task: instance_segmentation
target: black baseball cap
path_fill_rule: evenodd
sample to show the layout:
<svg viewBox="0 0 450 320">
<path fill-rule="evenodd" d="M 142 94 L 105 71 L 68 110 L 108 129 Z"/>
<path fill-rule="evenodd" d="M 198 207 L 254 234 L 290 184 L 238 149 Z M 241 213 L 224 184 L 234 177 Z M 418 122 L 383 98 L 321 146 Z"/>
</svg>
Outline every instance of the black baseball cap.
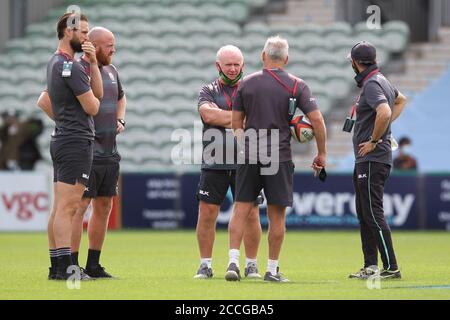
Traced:
<svg viewBox="0 0 450 320">
<path fill-rule="evenodd" d="M 376 48 L 370 43 L 366 41 L 361 41 L 356 44 L 353 47 L 350 54 L 346 57 L 349 59 L 353 59 L 359 63 L 367 64 L 368 63 L 375 63 L 376 61 Z"/>
</svg>

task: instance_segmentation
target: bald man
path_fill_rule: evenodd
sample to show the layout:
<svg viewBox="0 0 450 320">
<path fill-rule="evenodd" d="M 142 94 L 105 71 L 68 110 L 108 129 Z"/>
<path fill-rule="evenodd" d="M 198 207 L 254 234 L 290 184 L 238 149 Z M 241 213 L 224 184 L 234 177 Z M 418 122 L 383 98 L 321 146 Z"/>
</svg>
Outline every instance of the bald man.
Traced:
<svg viewBox="0 0 450 320">
<path fill-rule="evenodd" d="M 93 210 L 88 225 L 89 251 L 85 271 L 91 278 L 109 278 L 113 277 L 100 265 L 100 256 L 105 238 L 112 206 L 113 197 L 117 195 L 118 189 L 118 182 L 121 158 L 117 149 L 116 136 L 125 130 L 125 119 L 126 99 L 116 67 L 112 63 L 112 58 L 115 52 L 115 38 L 112 32 L 102 27 L 95 27 L 89 33 L 89 39 L 96 48 L 96 54 L 103 81 L 103 96 L 99 112 L 94 118 L 96 132 L 95 139 L 93 164 L 89 182 L 78 210 L 73 219 L 72 228 L 72 244 L 71 249 L 73 262 L 78 265 L 78 254 L 83 227 L 83 217 L 91 201 Z M 89 66 L 86 62 L 85 55 L 80 61 L 89 71 Z"/>
<path fill-rule="evenodd" d="M 220 49 L 217 54 L 216 67 L 219 73 L 218 79 L 202 88 L 199 95 L 198 110 L 203 123 L 203 156 L 202 171 L 197 191 L 197 198 L 199 202 L 199 211 L 197 229 L 197 237 L 201 260 L 195 279 L 207 279 L 213 277 L 212 264 L 212 254 L 215 237 L 216 222 L 221 206 L 230 188 L 234 199 L 235 189 L 235 179 L 236 165 L 235 142 L 231 129 L 231 113 L 233 101 L 243 74 L 244 58 L 239 48 L 228 45 Z M 254 214 L 246 223 L 244 242 L 246 254 L 246 261 L 245 276 L 249 278 L 261 278 L 258 272 L 257 261 L 257 253 L 261 236 L 261 229 L 258 204 L 262 203 L 263 199 L 261 195 L 253 207 Z M 222 140 L 218 139 L 211 141 L 207 136 L 220 132 Z M 224 152 L 209 152 L 210 148 L 222 149 Z"/>
<path fill-rule="evenodd" d="M 83 218 L 88 206 L 92 203 L 93 211 L 88 225 L 89 249 L 85 273 L 92 278 L 109 278 L 113 277 L 100 265 L 100 256 L 105 238 L 112 205 L 112 198 L 117 195 L 118 185 L 120 156 L 117 149 L 116 136 L 125 130 L 125 120 L 126 98 L 120 82 L 116 67 L 112 63 L 112 58 L 115 52 L 115 38 L 112 32 L 102 27 L 96 27 L 89 31 L 88 38 L 95 48 L 95 53 L 102 80 L 98 81 L 92 76 L 91 81 L 92 90 L 96 96 L 101 97 L 99 111 L 94 118 L 95 134 L 93 163 L 88 182 L 80 204 L 72 220 L 71 253 L 73 265 L 79 265 L 78 254 L 83 228 Z M 38 104 L 44 111 L 51 110 L 51 101 L 44 91 Z M 79 61 L 87 75 L 91 75 L 91 66 L 86 53 Z"/>
</svg>

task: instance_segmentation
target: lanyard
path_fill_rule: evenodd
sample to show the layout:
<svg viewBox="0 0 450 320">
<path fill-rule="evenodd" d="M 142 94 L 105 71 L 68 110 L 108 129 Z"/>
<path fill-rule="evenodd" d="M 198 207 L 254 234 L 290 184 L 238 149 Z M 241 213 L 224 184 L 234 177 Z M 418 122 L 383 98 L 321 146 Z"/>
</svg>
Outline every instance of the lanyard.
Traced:
<svg viewBox="0 0 450 320">
<path fill-rule="evenodd" d="M 289 88 L 274 72 L 268 69 L 265 70 L 278 82 L 294 97 L 295 95 L 296 94 L 298 81 L 296 80 L 295 79 L 294 87 L 293 89 Z"/>
<path fill-rule="evenodd" d="M 60 50 L 59 49 L 56 53 L 56 54 L 64 56 L 68 61 L 72 61 L 73 59 L 70 55 Z"/>
<path fill-rule="evenodd" d="M 360 94 L 357 99 L 355 104 L 353 105 L 352 109 L 351 118 L 354 119 L 356 112 L 356 107 L 360 100 L 361 96 L 361 94 Z M 376 69 L 367 75 L 363 80 L 364 83 L 367 79 L 368 79 L 373 75 L 378 72 L 379 72 L 379 69 Z"/>
<path fill-rule="evenodd" d="M 232 93 L 231 97 L 226 93 L 225 89 L 220 80 L 218 80 L 219 84 L 220 87 L 225 97 L 229 112 L 231 110 L 232 106 L 233 100 L 237 92 L 239 85 L 239 81 L 237 84 L 234 89 L 233 93 Z"/>
</svg>

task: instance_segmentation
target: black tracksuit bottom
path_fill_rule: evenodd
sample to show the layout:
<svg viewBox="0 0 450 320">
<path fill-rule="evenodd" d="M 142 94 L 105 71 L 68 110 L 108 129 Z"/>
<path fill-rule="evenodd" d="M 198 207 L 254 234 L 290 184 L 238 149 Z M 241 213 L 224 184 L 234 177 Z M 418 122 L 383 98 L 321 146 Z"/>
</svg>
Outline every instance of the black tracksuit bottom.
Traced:
<svg viewBox="0 0 450 320">
<path fill-rule="evenodd" d="M 391 232 L 384 216 L 383 201 L 384 189 L 385 183 L 390 174 L 391 167 L 386 164 L 375 162 L 363 162 L 361 163 L 356 163 L 354 173 L 353 179 L 356 196 L 356 209 L 360 227 L 362 247 L 364 258 L 364 267 L 378 265 L 378 249 L 383 263 L 384 270 L 397 270 L 398 268 L 391 237 Z"/>
</svg>

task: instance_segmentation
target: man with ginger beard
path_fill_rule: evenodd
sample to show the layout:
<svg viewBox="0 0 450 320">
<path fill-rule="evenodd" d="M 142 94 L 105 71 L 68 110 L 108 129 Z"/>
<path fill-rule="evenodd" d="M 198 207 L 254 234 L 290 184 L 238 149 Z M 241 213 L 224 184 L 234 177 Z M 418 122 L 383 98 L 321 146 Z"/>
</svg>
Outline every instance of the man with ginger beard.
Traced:
<svg viewBox="0 0 450 320">
<path fill-rule="evenodd" d="M 115 38 L 110 30 L 100 27 L 95 27 L 89 33 L 89 39 L 96 48 L 96 55 L 102 79 L 102 85 L 103 96 L 98 114 L 94 118 L 96 132 L 94 146 L 94 155 L 92 168 L 88 184 L 78 209 L 72 221 L 72 231 L 71 248 L 73 264 L 78 265 L 78 254 L 83 228 L 83 218 L 86 211 L 92 201 L 93 211 L 88 225 L 89 249 L 85 273 L 93 278 L 109 278 L 113 277 L 100 265 L 100 256 L 106 234 L 110 214 L 112 207 L 112 198 L 117 195 L 118 185 L 120 156 L 117 150 L 116 136 L 125 130 L 125 118 L 126 98 L 120 82 L 117 70 L 112 63 L 112 57 L 115 52 Z M 91 66 L 85 54 L 80 60 L 80 64 L 84 67 L 88 75 L 91 71 Z"/>
</svg>

